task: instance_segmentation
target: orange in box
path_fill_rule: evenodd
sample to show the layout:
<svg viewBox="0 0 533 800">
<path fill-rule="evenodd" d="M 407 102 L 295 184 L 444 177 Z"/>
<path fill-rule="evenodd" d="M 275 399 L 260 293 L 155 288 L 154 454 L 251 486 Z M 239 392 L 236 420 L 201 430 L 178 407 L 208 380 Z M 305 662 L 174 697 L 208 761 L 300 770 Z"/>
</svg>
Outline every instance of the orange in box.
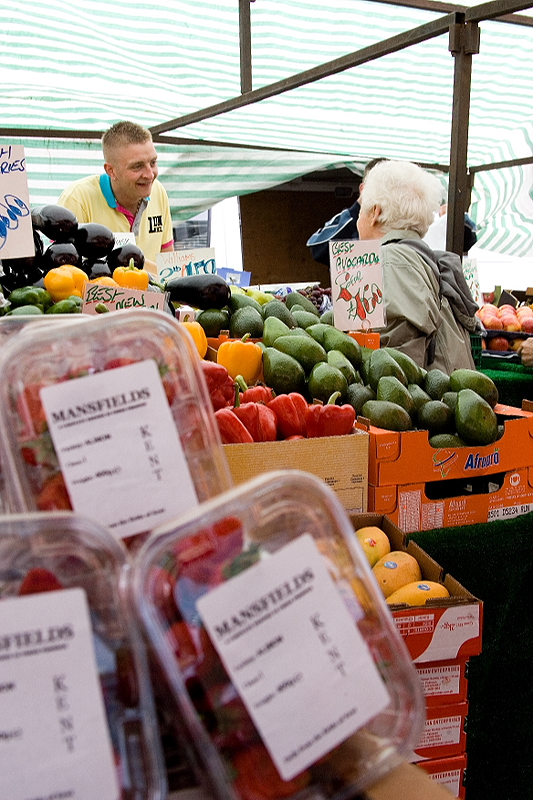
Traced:
<svg viewBox="0 0 533 800">
<path fill-rule="evenodd" d="M 421 737 L 418 744 L 414 749 L 412 761 L 417 762 L 427 759 L 445 758 L 461 754 L 466 751 L 466 723 L 468 711 L 468 702 L 458 704 L 428 708 L 426 712 L 426 720 Z"/>
<path fill-rule="evenodd" d="M 494 477 L 494 481 L 487 481 L 482 493 L 467 493 L 440 499 L 431 499 L 427 497 L 428 484 L 424 483 L 386 486 L 369 486 L 368 505 L 369 511 L 388 515 L 397 526 L 405 533 L 465 525 L 515 517 L 533 511 L 533 467 L 514 470 Z"/>
<path fill-rule="evenodd" d="M 430 599 L 424 606 L 391 606 L 393 617 L 415 664 L 464 659 L 481 653 L 483 604 L 450 575 L 445 575 L 442 567 L 414 542 L 407 543 L 407 538 L 389 517 L 377 514 L 368 513 L 349 515 L 355 530 L 367 526 L 378 526 L 387 534 L 393 550 L 405 550 L 416 558 L 420 566 L 423 578 L 444 583 L 451 597 Z"/>
<path fill-rule="evenodd" d="M 428 431 L 424 430 L 397 432 L 381 429 L 371 425 L 365 418 L 359 416 L 356 425 L 370 433 L 369 467 L 368 481 L 370 485 L 379 486 L 401 485 L 493 474 L 518 468 L 533 466 L 533 412 L 498 404 L 494 409 L 504 426 L 504 434 L 497 442 L 486 446 L 436 449 L 429 445 Z"/>
<path fill-rule="evenodd" d="M 467 763 L 467 754 L 463 753 L 449 758 L 433 759 L 418 762 L 418 766 L 424 770 L 429 775 L 431 779 L 443 786 L 450 792 L 453 797 L 464 799 L 466 797 L 465 782 Z"/>
<path fill-rule="evenodd" d="M 447 705 L 466 701 L 468 688 L 467 673 L 468 659 L 458 659 L 454 660 L 415 664 L 423 689 L 427 707 L 439 705 Z"/>
</svg>

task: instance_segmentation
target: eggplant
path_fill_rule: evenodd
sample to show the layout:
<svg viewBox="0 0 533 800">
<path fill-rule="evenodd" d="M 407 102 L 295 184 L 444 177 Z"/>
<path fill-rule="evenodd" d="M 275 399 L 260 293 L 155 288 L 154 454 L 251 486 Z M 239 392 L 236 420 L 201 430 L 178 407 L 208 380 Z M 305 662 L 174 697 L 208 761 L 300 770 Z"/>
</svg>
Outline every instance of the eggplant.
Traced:
<svg viewBox="0 0 533 800">
<path fill-rule="evenodd" d="M 165 284 L 165 291 L 169 292 L 170 300 L 175 303 L 184 304 L 203 310 L 224 307 L 229 303 L 231 296 L 230 286 L 221 276 L 211 273 L 179 277 L 170 277 Z"/>
<path fill-rule="evenodd" d="M 58 205 L 51 204 L 36 208 L 32 208 L 31 213 L 32 227 L 41 232 L 50 239 L 57 242 L 62 242 L 73 241 L 78 229 L 78 221 L 74 213 L 68 209 Z"/>
</svg>

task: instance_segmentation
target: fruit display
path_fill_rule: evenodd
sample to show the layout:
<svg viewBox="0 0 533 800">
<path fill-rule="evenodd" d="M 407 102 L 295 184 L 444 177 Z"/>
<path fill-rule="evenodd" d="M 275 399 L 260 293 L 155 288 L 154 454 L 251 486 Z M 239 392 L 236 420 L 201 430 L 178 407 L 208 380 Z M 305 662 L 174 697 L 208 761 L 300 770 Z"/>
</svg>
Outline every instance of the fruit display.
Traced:
<svg viewBox="0 0 533 800">
<path fill-rule="evenodd" d="M 425 605 L 427 601 L 433 598 L 446 598 L 450 596 L 448 589 L 440 581 L 428 580 L 424 579 L 418 562 L 414 556 L 404 550 L 392 550 L 388 536 L 382 529 L 376 526 L 364 526 L 356 530 L 356 536 L 388 605 L 399 605 L 418 606 Z"/>
<path fill-rule="evenodd" d="M 482 341 L 482 346 L 484 350 L 499 352 L 517 351 L 525 339 L 533 334 L 533 308 L 528 304 L 516 307 L 509 304 L 496 305 L 492 303 L 484 303 L 476 313 L 485 328 L 485 335 Z"/>
</svg>

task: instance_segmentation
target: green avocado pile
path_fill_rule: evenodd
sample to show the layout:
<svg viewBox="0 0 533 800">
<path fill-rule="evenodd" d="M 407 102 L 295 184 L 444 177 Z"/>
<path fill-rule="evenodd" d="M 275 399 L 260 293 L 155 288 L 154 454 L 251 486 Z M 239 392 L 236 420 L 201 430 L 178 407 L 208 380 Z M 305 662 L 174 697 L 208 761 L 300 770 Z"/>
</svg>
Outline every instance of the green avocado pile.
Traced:
<svg viewBox="0 0 533 800">
<path fill-rule="evenodd" d="M 494 408 L 498 401 L 498 389 L 489 377 L 475 370 L 457 369 L 449 376 L 439 369 L 426 371 L 404 354 L 389 347 L 365 353 L 361 366 L 362 388 L 354 387 L 348 400 L 354 402 L 357 413 L 369 419 L 372 425 L 390 430 L 401 431 L 416 429 L 428 430 L 430 446 L 438 447 L 484 446 L 493 443 L 503 434 L 503 427 L 498 425 L 498 421 Z M 374 393 L 370 398 L 365 397 L 363 390 Z"/>
</svg>

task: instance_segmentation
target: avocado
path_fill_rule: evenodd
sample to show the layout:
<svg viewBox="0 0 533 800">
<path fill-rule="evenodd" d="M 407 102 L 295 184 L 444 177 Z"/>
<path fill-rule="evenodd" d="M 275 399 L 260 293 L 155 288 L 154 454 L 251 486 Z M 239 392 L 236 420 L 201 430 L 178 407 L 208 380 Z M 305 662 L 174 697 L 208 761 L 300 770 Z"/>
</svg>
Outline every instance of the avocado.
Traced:
<svg viewBox="0 0 533 800">
<path fill-rule="evenodd" d="M 367 401 L 363 406 L 361 413 L 364 417 L 368 418 L 371 424 L 376 427 L 396 431 L 404 431 L 411 430 L 413 426 L 411 418 L 408 412 L 401 406 L 395 403 L 388 401 L 381 401 L 376 399 Z"/>
<path fill-rule="evenodd" d="M 313 314 L 316 318 L 320 317 L 319 311 L 312 301 L 307 298 L 300 291 L 293 291 L 285 296 L 285 301 L 287 308 L 292 309 L 295 304 L 299 305 L 306 311 Z"/>
<path fill-rule="evenodd" d="M 416 384 L 421 385 L 423 380 L 421 368 L 419 366 L 415 361 L 406 354 L 393 348 L 387 347 L 381 348 L 395 359 L 402 369 L 407 380 L 407 384 Z"/>
<path fill-rule="evenodd" d="M 407 380 L 404 372 L 396 360 L 383 349 L 380 349 L 372 351 L 367 367 L 368 369 L 368 382 L 372 388 L 376 391 L 380 378 L 387 375 L 391 375 L 397 378 L 403 385 L 407 386 Z"/>
<path fill-rule="evenodd" d="M 345 377 L 341 371 L 326 362 L 320 362 L 313 367 L 309 376 L 308 383 L 308 391 L 312 400 L 318 400 L 327 403 L 329 399 L 334 392 L 340 392 L 340 401 L 343 402 L 346 396 L 348 385 Z"/>
<path fill-rule="evenodd" d="M 440 434 L 437 434 L 429 438 L 429 442 L 430 446 L 437 449 L 465 447 L 466 443 L 457 435 L 452 433 L 444 433 Z"/>
<path fill-rule="evenodd" d="M 221 330 L 229 330 L 229 322 L 230 316 L 228 308 L 224 309 L 209 309 L 203 310 L 196 314 L 195 320 L 202 326 L 207 337 L 219 337 Z"/>
<path fill-rule="evenodd" d="M 441 399 L 445 404 L 449 406 L 451 410 L 455 413 L 456 404 L 457 402 L 457 396 L 458 392 L 454 391 L 449 391 L 444 393 Z"/>
<path fill-rule="evenodd" d="M 491 378 L 483 373 L 476 370 L 466 369 L 457 369 L 450 376 L 450 390 L 458 392 L 462 389 L 468 388 L 473 390 L 489 403 L 492 408 L 498 403 L 498 390 L 496 385 Z"/>
<path fill-rule="evenodd" d="M 263 329 L 263 342 L 268 346 L 272 346 L 275 340 L 281 335 L 290 333 L 291 329 L 281 320 L 275 316 L 264 318 Z"/>
<path fill-rule="evenodd" d="M 252 338 L 262 338 L 264 330 L 264 321 L 261 313 L 252 306 L 248 305 L 238 309 L 231 314 L 229 326 L 230 336 L 233 338 L 242 338 L 245 334 L 249 333 Z M 241 295 L 233 295 L 236 297 Z"/>
<path fill-rule="evenodd" d="M 498 424 L 496 415 L 489 403 L 473 390 L 466 388 L 458 392 L 455 414 L 455 424 L 457 433 L 467 444 L 480 445 L 486 445 L 495 442 L 498 437 Z"/>
<path fill-rule="evenodd" d="M 317 316 L 308 311 L 303 309 L 297 310 L 294 305 L 291 312 L 298 325 L 303 328 L 306 328 L 317 323 Z"/>
<path fill-rule="evenodd" d="M 265 384 L 273 389 L 276 394 L 288 394 L 292 392 L 305 393 L 305 372 L 302 366 L 295 358 L 272 347 L 266 347 L 263 352 L 263 375 Z"/>
<path fill-rule="evenodd" d="M 323 347 L 310 336 L 295 336 L 290 334 L 277 337 L 273 345 L 277 349 L 295 358 L 303 367 L 306 373 L 310 373 L 315 364 L 327 361 L 327 354 Z"/>
<path fill-rule="evenodd" d="M 408 384 L 407 388 L 413 399 L 415 406 L 417 410 L 424 404 L 430 401 L 431 397 L 417 384 Z"/>
<path fill-rule="evenodd" d="M 440 369 L 436 368 L 427 372 L 422 387 L 431 398 L 435 400 L 440 400 L 445 392 L 450 391 L 450 377 Z"/>
<path fill-rule="evenodd" d="M 296 327 L 297 323 L 291 312 L 287 307 L 285 303 L 275 298 L 262 306 L 262 311 L 265 321 L 268 317 L 273 316 L 281 320 L 290 328 Z"/>
<path fill-rule="evenodd" d="M 453 433 L 455 429 L 455 421 L 454 414 L 448 405 L 439 400 L 432 400 L 422 405 L 418 410 L 418 427 L 427 429 L 430 436 L 447 433 Z"/>
<path fill-rule="evenodd" d="M 376 394 L 376 399 L 380 401 L 389 401 L 403 407 L 409 414 L 412 420 L 416 415 L 416 408 L 414 400 L 407 387 L 394 376 L 390 375 L 385 375 L 380 378 L 378 382 Z"/>
<path fill-rule="evenodd" d="M 324 344 L 324 331 L 332 327 L 331 325 L 328 325 L 321 322 L 317 322 L 316 324 L 312 325 L 307 328 L 307 332 L 317 341 L 322 345 Z"/>
<path fill-rule="evenodd" d="M 356 382 L 359 376 L 356 370 L 348 358 L 339 350 L 333 350 L 335 349 L 327 351 L 327 363 L 341 371 L 344 375 L 349 385 Z"/>
<path fill-rule="evenodd" d="M 263 316 L 263 308 L 258 301 L 246 294 L 236 293 L 232 293 L 228 303 L 230 310 L 232 313 L 243 307 L 252 307 Z"/>
<path fill-rule="evenodd" d="M 358 369 L 362 360 L 362 348 L 356 340 L 348 334 L 332 326 L 324 330 L 323 335 L 323 345 L 326 351 L 333 350 L 338 350 L 344 354 L 349 360 L 355 369 Z"/>
<path fill-rule="evenodd" d="M 355 410 L 357 415 L 361 414 L 362 409 L 365 403 L 369 400 L 375 400 L 375 393 L 371 388 L 360 383 L 353 383 L 348 386 L 345 402 L 350 404 Z"/>
<path fill-rule="evenodd" d="M 333 309 L 329 309 L 322 314 L 321 314 L 320 318 L 320 322 L 327 324 L 334 325 L 334 316 Z"/>
</svg>

